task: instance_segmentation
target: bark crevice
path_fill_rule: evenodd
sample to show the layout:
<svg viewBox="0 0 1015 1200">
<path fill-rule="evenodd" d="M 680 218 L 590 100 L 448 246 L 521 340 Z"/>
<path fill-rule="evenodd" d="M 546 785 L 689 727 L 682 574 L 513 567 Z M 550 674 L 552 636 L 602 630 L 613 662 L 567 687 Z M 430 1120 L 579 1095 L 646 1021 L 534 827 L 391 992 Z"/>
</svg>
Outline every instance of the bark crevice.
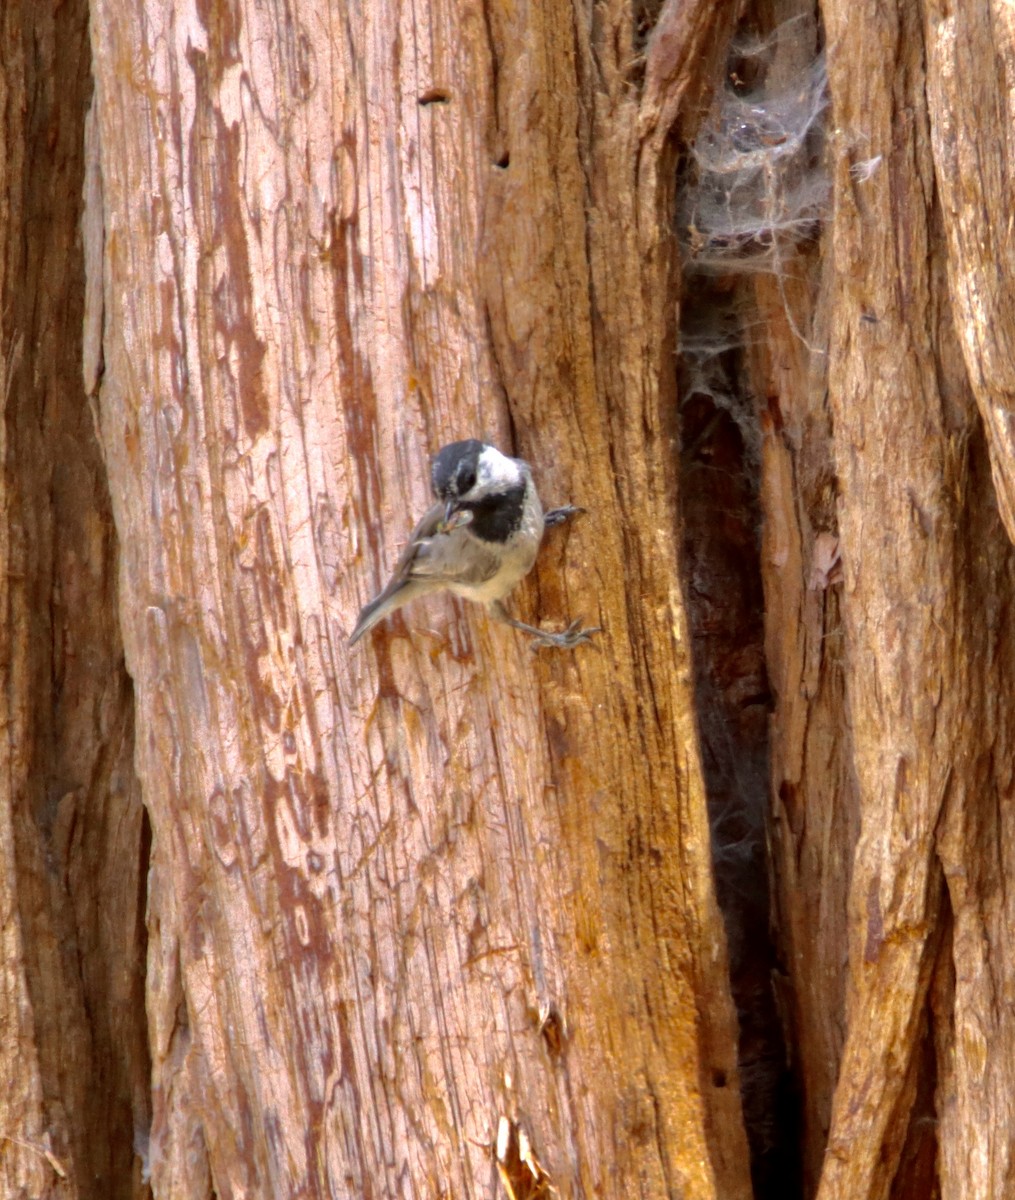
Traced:
<svg viewBox="0 0 1015 1200">
<path fill-rule="evenodd" d="M 760 434 L 753 396 L 746 392 L 742 350 L 733 346 L 711 357 L 706 378 L 699 362 L 682 361 L 681 512 L 683 532 L 682 581 L 692 637 L 698 727 L 710 820 L 716 892 L 727 934 L 731 987 L 739 1019 L 739 1077 L 745 1124 L 751 1149 L 753 1191 L 757 1198 L 800 1196 L 798 1100 L 787 1060 L 785 1036 L 772 983 L 781 969 L 771 931 L 767 823 L 769 776 L 768 730 L 771 696 L 765 661 L 764 601 L 760 557 Z M 736 317 L 733 296 L 725 287 L 697 280 L 694 307 L 685 307 L 685 344 L 697 340 L 704 327 L 724 328 Z"/>
<path fill-rule="evenodd" d="M 796 639 L 795 628 L 774 629 L 765 608 L 796 562 L 774 546 L 773 523 L 808 521 L 794 499 L 793 463 L 802 452 L 792 408 L 803 403 L 787 391 L 793 383 L 819 384 L 824 355 L 812 330 L 814 246 L 827 212 L 830 182 L 823 162 L 827 82 L 819 28 L 812 12 L 783 6 L 773 14 L 753 5 L 733 32 L 704 112 L 682 154 L 678 173 L 677 218 L 684 258 L 679 370 L 681 430 L 680 483 L 683 587 L 693 645 L 697 721 L 710 816 L 715 886 L 727 933 L 731 988 L 739 1019 L 739 1079 L 755 1196 L 801 1196 L 804 1182 L 801 1082 L 791 1065 L 786 1039 L 793 1038 L 793 983 L 782 970 L 787 940 L 774 924 L 771 884 L 779 867 L 771 862 L 774 688 L 768 654 L 776 653 L 775 679 L 782 680 L 782 658 Z M 828 533 L 827 588 L 834 579 L 834 533 Z M 772 470 L 775 455 L 790 474 Z M 800 363 L 795 379 L 783 364 Z"/>
</svg>

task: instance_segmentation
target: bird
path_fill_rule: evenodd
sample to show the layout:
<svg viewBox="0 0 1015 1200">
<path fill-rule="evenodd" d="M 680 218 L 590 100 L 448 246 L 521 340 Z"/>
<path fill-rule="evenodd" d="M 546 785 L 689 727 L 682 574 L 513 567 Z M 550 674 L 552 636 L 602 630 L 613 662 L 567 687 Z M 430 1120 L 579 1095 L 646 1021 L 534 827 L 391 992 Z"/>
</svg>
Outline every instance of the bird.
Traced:
<svg viewBox="0 0 1015 1200">
<path fill-rule="evenodd" d="M 510 617 L 502 601 L 533 567 L 545 529 L 562 523 L 583 510 L 570 505 L 544 512 L 527 461 L 505 455 L 490 444 L 471 437 L 445 445 L 432 459 L 431 482 L 435 503 L 416 525 L 387 585 L 362 610 L 348 641 L 352 646 L 380 621 L 416 598 L 444 590 L 485 605 L 493 618 L 533 637 L 532 648 L 570 649 L 590 640 L 600 628 L 582 628 L 580 618 L 558 633 L 543 630 Z"/>
</svg>

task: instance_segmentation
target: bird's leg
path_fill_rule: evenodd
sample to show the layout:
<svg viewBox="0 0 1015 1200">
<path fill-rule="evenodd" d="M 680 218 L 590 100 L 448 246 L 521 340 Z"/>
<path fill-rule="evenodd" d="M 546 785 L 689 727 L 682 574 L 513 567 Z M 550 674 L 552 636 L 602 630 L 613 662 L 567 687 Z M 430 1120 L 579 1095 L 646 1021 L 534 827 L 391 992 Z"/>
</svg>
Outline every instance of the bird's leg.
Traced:
<svg viewBox="0 0 1015 1200">
<path fill-rule="evenodd" d="M 586 511 L 583 507 L 568 505 L 558 508 L 549 510 L 544 516 L 544 527 L 550 528 L 564 522 L 574 516 Z"/>
<path fill-rule="evenodd" d="M 500 601 L 494 601 L 489 606 L 490 613 L 498 620 L 522 632 L 533 635 L 532 650 L 545 647 L 563 649 L 571 649 L 582 643 L 590 640 L 593 634 L 601 631 L 599 627 L 585 629 L 581 628 L 581 619 L 574 620 L 565 630 L 558 632 L 545 631 L 515 619 L 509 615 Z"/>
</svg>

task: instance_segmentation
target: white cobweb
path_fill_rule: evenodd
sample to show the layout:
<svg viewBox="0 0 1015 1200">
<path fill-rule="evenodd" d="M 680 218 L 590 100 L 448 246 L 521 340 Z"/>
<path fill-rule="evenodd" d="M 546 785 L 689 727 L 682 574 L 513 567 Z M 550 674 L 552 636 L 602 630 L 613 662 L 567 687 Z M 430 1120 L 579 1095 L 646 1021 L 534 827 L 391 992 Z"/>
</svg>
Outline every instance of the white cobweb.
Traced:
<svg viewBox="0 0 1015 1200">
<path fill-rule="evenodd" d="M 687 271 L 720 275 L 762 272 L 782 273 L 794 247 L 815 237 L 829 203 L 829 181 L 823 162 L 823 117 L 829 101 L 824 56 L 812 49 L 816 35 L 812 23 L 797 17 L 780 25 L 766 38 L 738 38 L 731 44 L 727 76 L 715 96 L 690 150 L 679 201 L 678 219 Z"/>
</svg>

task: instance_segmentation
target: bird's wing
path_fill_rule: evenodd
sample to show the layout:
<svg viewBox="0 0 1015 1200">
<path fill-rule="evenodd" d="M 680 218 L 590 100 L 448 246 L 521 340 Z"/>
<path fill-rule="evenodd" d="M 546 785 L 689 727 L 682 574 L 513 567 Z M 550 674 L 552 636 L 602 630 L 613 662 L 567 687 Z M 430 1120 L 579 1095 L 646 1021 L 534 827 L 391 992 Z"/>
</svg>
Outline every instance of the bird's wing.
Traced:
<svg viewBox="0 0 1015 1200">
<path fill-rule="evenodd" d="M 417 596 L 441 588 L 441 582 L 435 581 L 428 586 L 425 581 L 414 577 L 414 566 L 428 545 L 431 538 L 436 535 L 443 512 L 443 505 L 436 504 L 427 512 L 413 531 L 400 557 L 390 578 L 382 591 L 361 610 L 355 627 L 350 636 L 350 644 L 354 644 L 371 628 L 386 616 Z"/>
<path fill-rule="evenodd" d="M 468 524 L 462 524 L 443 531 L 440 526 L 445 506 L 439 504 L 429 511 L 414 531 L 399 566 L 405 561 L 405 578 L 426 581 L 439 586 L 478 586 L 495 575 L 500 565 L 499 556 L 470 532 Z"/>
<path fill-rule="evenodd" d="M 461 525 L 444 532 L 441 527 L 445 509 L 444 503 L 437 503 L 429 509 L 412 532 L 382 594 L 389 595 L 411 580 L 425 581 L 438 587 L 456 585 L 475 585 L 483 583 L 495 574 L 499 565 L 499 558 L 468 532 L 468 525 Z"/>
<path fill-rule="evenodd" d="M 468 589 L 479 587 L 495 575 L 500 564 L 500 558 L 469 533 L 467 525 L 460 525 L 443 532 L 441 524 L 446 505 L 438 502 L 427 512 L 412 532 L 388 582 L 379 595 L 362 609 L 350 639 L 352 645 L 384 617 L 415 598 L 443 588 Z"/>
<path fill-rule="evenodd" d="M 384 592 L 388 592 L 405 582 L 416 573 L 413 568 L 416 561 L 425 550 L 431 538 L 436 535 L 444 513 L 444 504 L 438 503 L 432 506 L 421 519 L 412 532 L 404 549 L 393 571 Z"/>
</svg>

